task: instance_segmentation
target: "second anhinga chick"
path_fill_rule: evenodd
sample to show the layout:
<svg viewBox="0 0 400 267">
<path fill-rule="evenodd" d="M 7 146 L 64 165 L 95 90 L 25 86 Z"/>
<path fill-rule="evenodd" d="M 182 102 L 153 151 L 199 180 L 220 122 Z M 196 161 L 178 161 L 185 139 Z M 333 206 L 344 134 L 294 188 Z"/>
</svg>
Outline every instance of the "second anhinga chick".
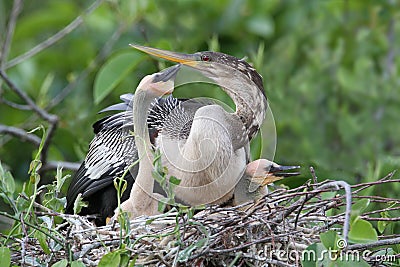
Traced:
<svg viewBox="0 0 400 267">
<path fill-rule="evenodd" d="M 250 201 L 257 200 L 264 195 L 268 193 L 267 185 L 285 178 L 286 177 L 296 176 L 300 174 L 300 172 L 289 172 L 287 171 L 298 169 L 301 167 L 299 166 L 284 166 L 268 160 L 266 159 L 260 159 L 251 162 L 247 164 L 245 172 L 235 188 L 233 200 L 233 205 L 236 206 Z"/>
<path fill-rule="evenodd" d="M 143 215 L 154 215 L 159 213 L 158 208 L 158 201 L 162 196 L 153 192 L 154 186 L 154 180 L 152 176 L 153 166 L 153 157 L 151 149 L 151 143 L 148 130 L 147 121 L 150 107 L 155 98 L 172 93 L 174 89 L 174 82 L 176 75 L 180 68 L 180 65 L 176 65 L 160 72 L 144 77 L 136 89 L 133 106 L 133 120 L 135 141 L 139 158 L 139 167 L 135 182 L 132 187 L 129 198 L 121 204 L 121 210 L 128 212 L 129 218 L 134 218 Z M 117 218 L 119 211 L 118 207 L 115 212 L 114 218 Z"/>
</svg>

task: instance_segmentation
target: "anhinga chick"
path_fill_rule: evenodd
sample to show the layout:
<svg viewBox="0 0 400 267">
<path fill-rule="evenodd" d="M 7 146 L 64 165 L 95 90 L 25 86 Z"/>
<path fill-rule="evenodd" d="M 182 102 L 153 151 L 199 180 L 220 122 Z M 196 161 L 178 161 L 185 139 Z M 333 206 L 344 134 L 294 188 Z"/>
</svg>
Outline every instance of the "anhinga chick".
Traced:
<svg viewBox="0 0 400 267">
<path fill-rule="evenodd" d="M 158 201 L 162 196 L 153 192 L 154 186 L 154 180 L 152 176 L 153 167 L 152 163 L 153 159 L 147 121 L 150 107 L 154 99 L 173 92 L 174 88 L 174 80 L 181 65 L 176 65 L 157 73 L 147 76 L 142 79 L 135 92 L 133 107 L 133 118 L 135 141 L 139 157 L 139 167 L 135 182 L 132 187 L 129 198 L 121 204 L 121 210 L 128 212 L 129 218 L 134 218 L 143 215 L 154 215 L 159 213 L 158 208 Z M 118 217 L 119 208 L 117 208 L 114 217 Z"/>
<path fill-rule="evenodd" d="M 234 206 L 242 204 L 253 200 L 257 200 L 264 195 L 268 193 L 267 185 L 279 180 L 283 179 L 286 177 L 296 176 L 300 174 L 299 172 L 288 172 L 286 171 L 297 169 L 301 166 L 283 166 L 271 161 L 264 159 L 260 159 L 251 162 L 247 164 L 246 169 L 244 174 L 235 188 L 233 200 L 233 204 Z"/>
</svg>

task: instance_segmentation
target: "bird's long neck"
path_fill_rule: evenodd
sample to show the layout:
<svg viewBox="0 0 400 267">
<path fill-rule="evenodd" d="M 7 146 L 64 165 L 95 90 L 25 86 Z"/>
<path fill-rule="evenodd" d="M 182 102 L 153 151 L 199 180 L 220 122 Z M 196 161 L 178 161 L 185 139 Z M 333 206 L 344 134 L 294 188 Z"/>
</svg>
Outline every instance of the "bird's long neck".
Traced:
<svg viewBox="0 0 400 267">
<path fill-rule="evenodd" d="M 261 196 L 261 192 L 262 188 L 257 184 L 252 182 L 251 180 L 252 178 L 245 174 L 244 173 L 242 177 L 239 181 L 235 188 L 234 195 L 234 205 L 237 205 L 242 204 L 249 201 L 255 200 Z"/>
<path fill-rule="evenodd" d="M 138 89 L 135 94 L 134 98 L 133 109 L 133 117 L 135 136 L 135 141 L 139 157 L 140 158 L 139 167 L 137 178 L 135 182 L 145 191 L 151 193 L 153 192 L 153 186 L 154 182 L 153 179 L 145 179 L 150 176 L 153 169 L 152 162 L 153 157 L 149 147 L 151 145 L 148 130 L 147 123 L 147 119 L 151 103 L 155 97 L 145 91 Z"/>
<path fill-rule="evenodd" d="M 250 140 L 258 131 L 260 126 L 264 120 L 267 108 L 267 100 L 264 94 L 258 87 L 253 84 L 245 82 L 241 82 L 233 84 L 229 87 L 223 86 L 225 92 L 231 97 L 234 102 L 236 106 L 236 113 L 242 121 L 246 129 L 246 133 Z"/>
</svg>

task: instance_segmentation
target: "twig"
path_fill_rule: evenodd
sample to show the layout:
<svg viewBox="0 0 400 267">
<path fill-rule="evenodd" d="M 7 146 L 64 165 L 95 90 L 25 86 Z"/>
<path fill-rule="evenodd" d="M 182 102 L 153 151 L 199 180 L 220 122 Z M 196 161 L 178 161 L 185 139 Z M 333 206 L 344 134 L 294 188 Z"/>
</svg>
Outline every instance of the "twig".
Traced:
<svg viewBox="0 0 400 267">
<path fill-rule="evenodd" d="M 22 0 L 14 0 L 12 10 L 9 19 L 6 34 L 6 36 L 3 43 L 2 49 L 0 53 L 0 69 L 3 69 L 9 53 L 9 50 L 14 32 L 17 19 L 22 9 Z"/>
<path fill-rule="evenodd" d="M 44 144 L 40 155 L 40 159 L 43 165 L 46 165 L 47 157 L 47 153 L 54 133 L 57 127 L 58 121 L 58 117 L 55 115 L 49 113 L 42 109 L 22 90 L 13 83 L 2 69 L 0 69 L 0 74 L 1 78 L 5 81 L 9 88 L 13 91 L 30 106 L 32 110 L 36 112 L 42 118 L 50 123 L 49 129 L 47 134 L 44 140 Z"/>
<path fill-rule="evenodd" d="M 317 184 L 318 183 L 318 179 L 315 172 L 314 168 L 311 166 L 310 167 L 310 172 L 313 179 L 314 184 Z M 317 195 L 317 197 L 319 200 L 323 200 L 322 199 L 321 195 Z"/>
<path fill-rule="evenodd" d="M 37 226 L 28 222 L 24 221 L 25 224 L 44 234 L 48 237 L 52 239 L 57 243 L 61 245 L 63 245 L 64 240 L 65 241 L 63 236 L 59 233 L 57 232 L 53 232 L 55 233 L 61 238 L 63 239 L 61 240 L 51 235 Z M 20 219 L 13 216 L 8 214 L 8 213 L 0 211 L 0 215 L 2 215 L 13 220 L 18 221 Z"/>
<path fill-rule="evenodd" d="M 361 196 L 355 195 L 354 198 L 361 199 L 368 199 L 372 201 L 373 202 L 384 203 L 388 203 L 392 202 L 393 203 L 400 204 L 400 199 L 396 199 L 383 197 L 377 196 Z M 398 182 L 399 181 L 393 180 L 394 182 Z"/>
<path fill-rule="evenodd" d="M 169 267 L 173 266 L 169 264 L 167 260 L 166 262 L 166 259 L 159 253 L 158 252 L 155 256 L 166 266 Z"/>
<path fill-rule="evenodd" d="M 25 92 L 15 85 L 2 69 L 0 69 L 0 76 L 5 82 L 12 91 L 14 92 L 31 107 L 33 111 L 34 111 L 41 117 L 47 121 L 51 123 L 54 123 L 58 121 L 58 120 L 57 116 L 48 113 L 44 110 L 37 106 L 36 104 Z"/>
<path fill-rule="evenodd" d="M 373 211 L 365 212 L 363 215 L 363 216 L 375 214 L 383 212 L 392 211 L 400 210 L 400 206 L 396 206 L 398 207 L 390 207 L 382 209 L 375 210 Z"/>
<path fill-rule="evenodd" d="M 45 49 L 51 46 L 63 38 L 77 28 L 84 21 L 84 17 L 93 12 L 104 0 L 97 0 L 91 5 L 90 5 L 88 9 L 83 12 L 84 13 L 73 20 L 73 21 L 61 30 L 43 42 L 37 45 L 28 51 L 21 55 L 16 57 L 5 64 L 4 69 L 8 69 L 18 64 L 39 53 Z"/>
<path fill-rule="evenodd" d="M 315 172 L 314 168 L 311 166 L 310 167 L 310 172 L 312 176 L 314 184 L 317 184 L 318 183 L 318 179 Z"/>
<path fill-rule="evenodd" d="M 47 164 L 47 157 L 50 144 L 53 137 L 58 124 L 58 118 L 52 122 L 51 123 L 47 132 L 47 134 L 44 141 L 42 151 L 41 149 L 40 159 L 43 165 L 46 166 Z M 42 172 L 43 170 L 44 169 L 40 170 Z"/>
<path fill-rule="evenodd" d="M 336 182 L 331 182 L 324 185 L 320 188 L 334 187 L 337 188 L 340 186 L 344 188 L 345 192 L 346 199 L 346 203 L 345 220 L 343 228 L 343 237 L 346 242 L 348 242 L 348 236 L 350 225 L 350 217 L 351 213 L 352 197 L 351 188 L 349 184 L 343 181 L 334 181 Z"/>
<path fill-rule="evenodd" d="M 81 163 L 72 162 L 62 161 L 47 161 L 45 165 L 40 169 L 44 170 L 42 171 L 55 170 L 59 167 L 61 167 L 66 170 L 77 171 L 79 168 L 81 164 Z"/>
<path fill-rule="evenodd" d="M 98 65 L 102 61 L 108 56 L 114 45 L 121 35 L 124 29 L 124 25 L 120 25 L 118 29 L 115 31 L 111 37 L 105 44 L 102 48 L 99 53 L 96 57 L 89 65 L 85 70 L 81 72 L 79 76 L 60 91 L 49 103 L 46 107 L 46 110 L 49 110 L 57 105 L 64 100 L 66 96 L 67 96 L 93 71 Z"/>
<path fill-rule="evenodd" d="M 21 212 L 19 220 L 20 219 L 22 231 L 24 235 L 23 235 L 21 243 L 21 251 L 22 265 L 25 265 L 26 246 L 28 239 L 28 233 L 27 233 L 24 221 L 23 215 Z"/>
<path fill-rule="evenodd" d="M 19 128 L 11 126 L 8 126 L 0 124 L 0 133 L 3 133 L 11 135 L 17 137 L 23 141 L 27 141 L 31 143 L 36 146 L 39 146 L 41 141 L 41 139 L 37 136 L 33 134 L 27 132 Z"/>
<path fill-rule="evenodd" d="M 250 246 L 258 243 L 271 242 L 272 238 L 270 235 L 266 237 L 262 238 L 251 242 L 245 243 L 239 246 L 231 248 L 225 249 L 211 249 L 207 252 L 212 254 L 213 253 L 217 254 L 220 253 L 224 253 L 236 251 L 241 249 L 246 248 Z M 290 232 L 278 235 L 274 235 L 276 236 L 272 237 L 276 240 L 285 241 L 287 241 L 288 236 L 293 235 L 297 233 L 300 233 L 300 231 L 292 231 L 294 232 Z"/>
<path fill-rule="evenodd" d="M 359 217 L 365 220 L 372 221 L 389 221 L 398 222 L 400 221 L 400 217 L 388 218 L 378 218 L 366 216 L 361 216 Z"/>
<path fill-rule="evenodd" d="M 361 250 L 379 247 L 380 246 L 392 245 L 396 244 L 400 244 L 400 237 L 398 238 L 384 240 L 380 240 L 375 242 L 363 244 L 356 244 L 350 245 L 346 248 L 349 250 Z"/>
<path fill-rule="evenodd" d="M 370 182 L 354 185 L 351 186 L 351 188 L 356 188 L 361 187 L 353 192 L 356 194 L 361 191 L 367 188 L 372 185 L 378 185 L 386 183 L 390 183 L 394 181 L 400 181 L 400 179 L 394 179 L 392 180 L 393 175 L 397 172 L 395 171 L 393 171 L 381 179 L 377 180 L 379 181 Z"/>
<path fill-rule="evenodd" d="M 0 103 L 2 103 L 16 109 L 23 110 L 31 110 L 31 107 L 28 105 L 24 105 L 18 104 L 3 98 L 0 98 Z"/>
<path fill-rule="evenodd" d="M 296 215 L 295 222 L 295 230 L 297 227 L 297 225 L 300 214 L 302 210 L 303 209 L 307 199 L 307 195 L 306 195 L 303 202 L 300 207 Z M 320 196 L 319 194 L 318 196 Z"/>
</svg>

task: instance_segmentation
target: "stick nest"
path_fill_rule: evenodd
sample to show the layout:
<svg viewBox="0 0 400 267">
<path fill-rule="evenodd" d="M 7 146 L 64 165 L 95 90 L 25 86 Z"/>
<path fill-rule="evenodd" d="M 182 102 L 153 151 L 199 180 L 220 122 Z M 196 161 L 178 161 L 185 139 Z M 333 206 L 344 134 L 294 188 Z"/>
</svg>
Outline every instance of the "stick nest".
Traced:
<svg viewBox="0 0 400 267">
<path fill-rule="evenodd" d="M 256 202 L 248 203 L 235 207 L 223 207 L 211 206 L 197 212 L 193 216 L 173 209 L 165 214 L 149 217 L 140 217 L 128 222 L 129 226 L 121 227 L 118 223 L 96 228 L 87 218 L 74 215 L 56 214 L 44 210 L 40 213 L 54 216 L 59 216 L 66 220 L 62 230 L 57 230 L 63 237 L 61 244 L 48 240 L 51 251 L 50 256 L 44 253 L 38 239 L 30 237 L 13 240 L 12 251 L 12 263 L 33 265 L 37 262 L 51 264 L 62 259 L 80 260 L 87 266 L 97 266 L 104 255 L 112 251 L 124 251 L 125 257 L 130 260 L 134 259 L 136 264 L 159 266 L 226 266 L 300 266 L 302 253 L 309 245 L 320 242 L 320 234 L 333 229 L 347 241 L 347 234 L 344 229 L 348 226 L 350 211 L 345 202 L 351 197 L 353 203 L 359 199 L 366 198 L 379 206 L 382 203 L 394 203 L 389 210 L 397 213 L 400 209 L 400 200 L 373 196 L 362 196 L 360 192 L 373 189 L 377 185 L 400 182 L 389 175 L 379 181 L 351 186 L 351 193 L 346 194 L 338 182 L 326 181 L 319 183 L 309 183 L 294 189 L 278 188 Z M 384 245 L 400 243 L 400 235 L 379 236 L 379 240 L 368 244 L 355 244 L 346 246 L 345 250 L 356 250 L 361 252 L 367 249 L 375 251 L 366 261 L 376 264 L 376 255 Z M 382 212 L 388 211 L 387 207 L 361 214 L 360 218 L 371 222 L 382 221 L 396 221 L 400 218 L 380 218 Z"/>
</svg>

